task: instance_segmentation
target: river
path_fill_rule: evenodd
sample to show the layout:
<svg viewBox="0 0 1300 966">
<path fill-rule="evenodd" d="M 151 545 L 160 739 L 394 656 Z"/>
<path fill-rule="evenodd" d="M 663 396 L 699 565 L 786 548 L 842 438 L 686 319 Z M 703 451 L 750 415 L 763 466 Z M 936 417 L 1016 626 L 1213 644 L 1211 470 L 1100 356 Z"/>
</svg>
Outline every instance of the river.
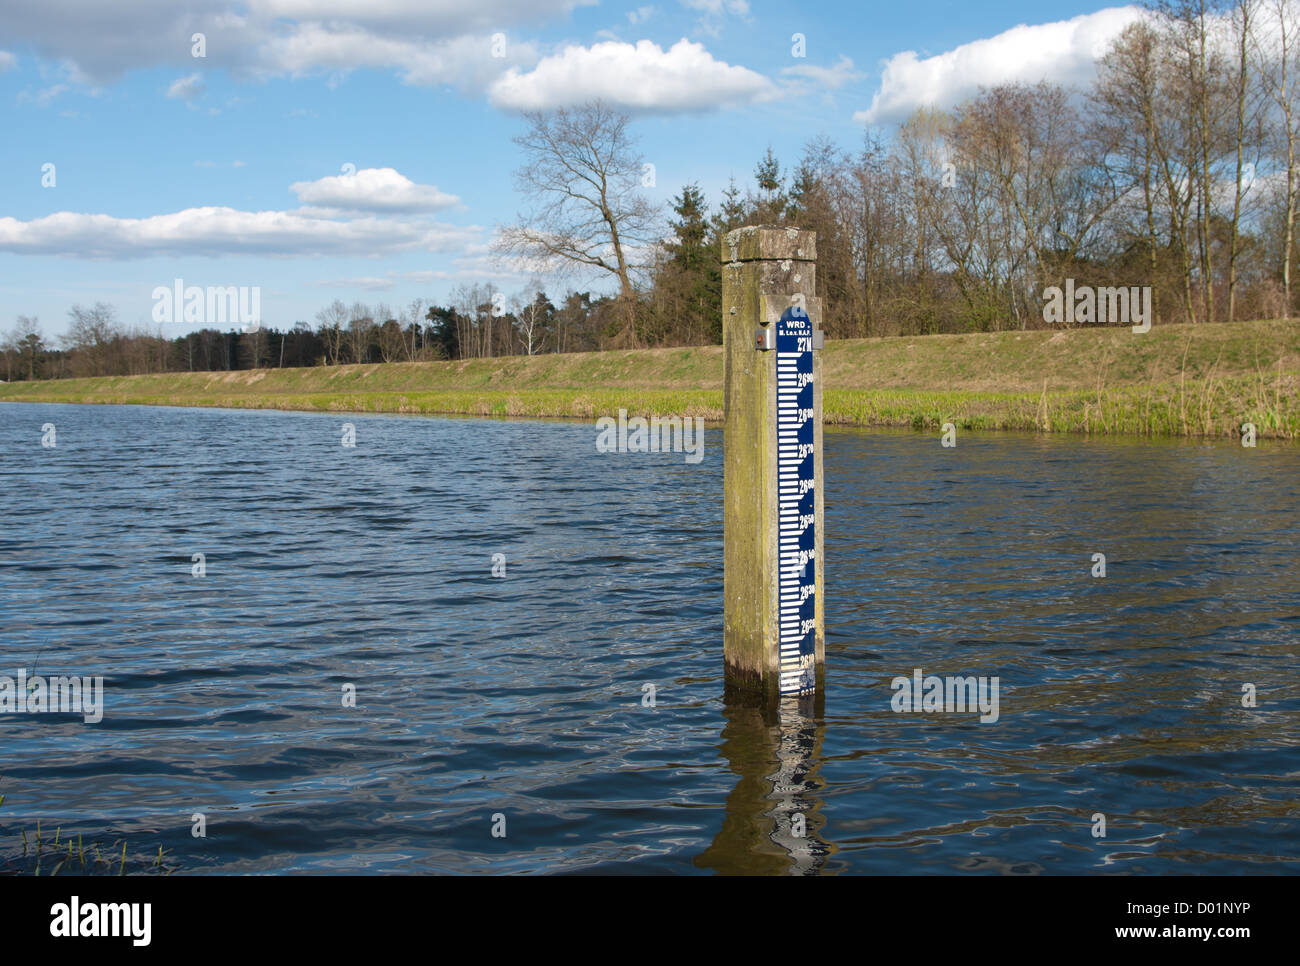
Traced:
<svg viewBox="0 0 1300 966">
<path fill-rule="evenodd" d="M 0 713 L 0 860 L 15 853 L 36 824 L 167 856 L 178 874 L 321 872 L 1146 873 L 1294 873 L 1300 866 L 1296 800 L 1300 771 L 1300 453 L 1295 446 L 966 434 L 944 449 L 935 434 L 828 430 L 825 437 L 827 674 L 824 695 L 769 711 L 723 695 L 721 431 L 709 429 L 701 463 L 678 454 L 596 453 L 594 425 L 578 423 L 73 405 L 0 404 L 0 674 L 102 676 L 102 721 L 71 714 Z M 895 680 L 915 674 L 997 677 L 998 716 L 894 711 Z"/>
</svg>

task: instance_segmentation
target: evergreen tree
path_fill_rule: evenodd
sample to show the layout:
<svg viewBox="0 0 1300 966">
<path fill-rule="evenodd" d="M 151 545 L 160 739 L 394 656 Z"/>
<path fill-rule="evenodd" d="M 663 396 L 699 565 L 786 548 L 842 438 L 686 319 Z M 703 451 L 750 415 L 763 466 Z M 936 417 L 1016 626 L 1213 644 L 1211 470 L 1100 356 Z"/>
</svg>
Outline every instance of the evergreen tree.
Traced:
<svg viewBox="0 0 1300 966">
<path fill-rule="evenodd" d="M 733 176 L 729 181 L 728 187 L 723 191 L 723 199 L 718 212 L 711 221 L 714 234 L 713 243 L 715 247 L 726 233 L 744 225 L 748 219 L 748 211 L 741 191 Z"/>
<path fill-rule="evenodd" d="M 676 238 L 667 245 L 670 269 L 664 278 L 673 286 L 675 296 L 687 318 L 674 321 L 673 329 L 687 339 L 704 337 L 714 342 L 721 341 L 721 294 L 722 290 L 721 257 L 715 232 L 707 217 L 707 204 L 697 184 L 687 184 L 673 201 L 672 206 L 677 218 L 672 224 Z"/>
<path fill-rule="evenodd" d="M 705 250 L 708 241 L 709 225 L 706 219 L 707 204 L 697 184 L 688 184 L 683 187 L 679 196 L 673 200 L 672 207 L 679 219 L 671 223 L 676 237 L 668 246 L 674 262 L 681 270 L 689 272 L 697 268 L 707 257 Z"/>
<path fill-rule="evenodd" d="M 760 220 L 775 223 L 779 222 L 783 217 L 787 202 L 783 188 L 785 179 L 779 164 L 769 145 L 763 158 L 756 167 L 754 175 L 758 187 L 763 193 L 759 207 Z"/>
<path fill-rule="evenodd" d="M 459 330 L 457 313 L 453 308 L 431 305 L 425 317 L 429 324 L 426 330 L 426 345 L 435 358 L 455 359 L 459 357 Z"/>
</svg>

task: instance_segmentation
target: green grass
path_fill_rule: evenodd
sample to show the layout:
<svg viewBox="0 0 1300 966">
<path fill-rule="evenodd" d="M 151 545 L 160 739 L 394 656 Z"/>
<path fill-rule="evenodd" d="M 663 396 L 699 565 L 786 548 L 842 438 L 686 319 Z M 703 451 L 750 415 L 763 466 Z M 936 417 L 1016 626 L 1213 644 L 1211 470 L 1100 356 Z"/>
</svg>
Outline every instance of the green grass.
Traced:
<svg viewBox="0 0 1300 966">
<path fill-rule="evenodd" d="M 825 421 L 830 424 L 896 426 L 932 430 L 949 421 L 966 430 L 1011 430 L 1175 436 L 1233 436 L 1249 421 L 1261 438 L 1300 438 L 1300 322 L 1263 321 L 1228 324 L 1156 327 L 1142 336 L 1123 329 L 983 333 L 829 341 L 823 357 Z M 723 417 L 722 348 L 714 346 L 417 363 L 214 373 L 179 373 L 0 384 L 0 401 L 103 403 L 358 412 L 590 418 L 626 409 L 633 414 L 694 415 L 717 421 Z"/>
<path fill-rule="evenodd" d="M 102 847 L 96 841 L 87 843 L 80 832 L 74 837 L 57 827 L 52 837 L 38 819 L 33 831 L 22 830 L 7 854 L 0 850 L 0 875 L 124 875 L 131 874 L 168 875 L 176 870 L 165 850 L 160 847 L 155 855 L 129 855 L 125 838 Z M 5 796 L 0 794 L 0 807 L 4 804 Z"/>
</svg>

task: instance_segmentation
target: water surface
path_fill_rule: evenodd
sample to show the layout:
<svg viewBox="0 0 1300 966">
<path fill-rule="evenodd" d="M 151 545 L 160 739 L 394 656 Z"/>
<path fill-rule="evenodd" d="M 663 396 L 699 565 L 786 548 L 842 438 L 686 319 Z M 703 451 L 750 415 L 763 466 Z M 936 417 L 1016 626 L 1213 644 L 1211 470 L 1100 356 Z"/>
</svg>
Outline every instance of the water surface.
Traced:
<svg viewBox="0 0 1300 966">
<path fill-rule="evenodd" d="M 826 432 L 827 684 L 823 698 L 766 712 L 724 697 L 722 682 L 721 431 L 709 430 L 702 464 L 678 454 L 596 454 L 591 424 L 124 407 L 0 404 L 0 671 L 104 675 L 105 719 L 0 713 L 0 859 L 36 821 L 169 854 L 180 873 L 367 872 L 1175 873 L 1294 872 L 1300 859 L 1295 797 L 1300 774 L 1300 577 L 1300 455 L 1294 447 L 968 435 L 946 450 L 930 435 L 857 431 Z M 998 676 L 1002 695 L 997 723 L 969 714 L 899 714 L 890 709 L 892 678 L 923 673 Z M 57 446 L 41 448 L 43 423 L 57 425 Z M 1092 578 L 1093 553 L 1106 554 L 1107 576 Z M 356 448 L 340 445 L 343 423 L 355 424 Z M 202 812 L 208 837 L 191 836 L 191 816 Z M 1254 684 L 1258 706 L 1242 707 L 1242 684 Z M 192 577 L 193 553 L 205 554 L 206 576 Z M 492 577 L 493 555 L 504 554 L 506 577 Z M 1106 816 L 1106 838 L 1092 835 L 1097 813 Z"/>
</svg>

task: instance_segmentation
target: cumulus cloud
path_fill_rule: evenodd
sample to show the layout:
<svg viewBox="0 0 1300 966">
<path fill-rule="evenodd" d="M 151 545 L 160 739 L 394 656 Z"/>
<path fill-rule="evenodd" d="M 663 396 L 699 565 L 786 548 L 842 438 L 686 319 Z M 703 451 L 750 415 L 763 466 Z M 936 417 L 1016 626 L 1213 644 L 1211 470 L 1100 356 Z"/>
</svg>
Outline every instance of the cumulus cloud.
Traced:
<svg viewBox="0 0 1300 966">
<path fill-rule="evenodd" d="M 417 29 L 445 34 L 503 29 L 503 25 L 542 21 L 568 15 L 576 7 L 595 5 L 599 0 L 475 0 L 471 3 L 460 0 L 249 0 L 248 9 L 256 16 L 272 19 L 289 19 L 304 22 L 346 22 L 401 31 Z"/>
<path fill-rule="evenodd" d="M 296 211 L 242 211 L 225 207 L 202 207 L 143 218 L 119 218 L 107 215 L 60 212 L 26 222 L 10 217 L 0 218 L 0 251 L 22 254 L 58 255 L 86 258 L 118 260 L 159 255 L 184 255 L 369 256 L 414 250 L 441 252 L 458 250 L 480 234 L 480 229 L 369 217 L 350 220 L 327 219 Z"/>
<path fill-rule="evenodd" d="M 276 76 L 314 71 L 345 71 L 366 67 L 398 70 L 410 84 L 478 84 L 480 89 L 504 69 L 536 60 L 529 45 L 508 40 L 505 59 L 491 55 L 491 35 L 522 25 L 567 18 L 573 9 L 596 0 L 335 0 L 194 0 L 180 5 L 171 0 L 135 0 L 127 4 L 105 4 L 100 0 L 43 0 L 38 4 L 19 4 L 8 10 L 0 29 L 0 42 L 15 40 L 27 43 L 46 61 L 68 64 L 79 81 L 105 83 L 132 69 L 193 66 L 191 35 L 203 32 L 207 44 L 204 66 L 223 68 L 251 76 Z"/>
<path fill-rule="evenodd" d="M 170 85 L 165 96 L 171 99 L 181 99 L 188 103 L 202 96 L 207 86 L 200 74 L 194 73 L 185 77 L 179 78 Z"/>
<path fill-rule="evenodd" d="M 511 65 L 531 64 L 537 60 L 536 47 L 532 43 L 506 41 L 502 57 L 493 57 L 493 39 L 491 35 L 468 35 L 432 42 L 399 37 L 382 37 L 358 26 L 313 24 L 302 25 L 290 33 L 268 40 L 252 73 L 263 78 L 277 75 L 302 76 L 321 71 L 346 72 L 357 68 L 398 69 L 404 82 L 416 86 L 430 86 L 449 82 L 464 90 L 481 90 Z"/>
<path fill-rule="evenodd" d="M 297 182 L 289 186 L 303 204 L 320 206 L 324 208 L 382 213 L 410 213 L 443 209 L 458 205 L 461 201 L 457 196 L 445 193 L 434 186 L 416 184 L 392 168 L 358 170 L 355 174 L 325 177 L 315 181 Z"/>
<path fill-rule="evenodd" d="M 14 54 L 7 51 L 0 50 L 0 73 L 6 72 L 14 68 L 17 63 L 17 59 Z"/>
<path fill-rule="evenodd" d="M 431 186 L 417 185 L 391 168 L 366 169 L 354 175 L 294 183 L 291 187 L 301 201 L 329 206 L 253 212 L 215 206 L 189 208 L 172 213 L 136 218 L 64 211 L 27 221 L 0 216 L 0 252 L 121 260 L 158 255 L 220 256 L 233 254 L 291 256 L 349 255 L 372 256 L 406 251 L 467 252 L 481 239 L 482 228 L 456 226 L 412 216 L 458 203 L 458 199 Z"/>
<path fill-rule="evenodd" d="M 701 44 L 682 39 L 666 51 L 646 39 L 635 44 L 612 41 L 587 46 L 567 46 L 561 53 L 543 58 L 531 72 L 512 68 L 490 86 L 489 96 L 496 106 L 511 110 L 545 110 L 596 99 L 628 110 L 650 112 L 704 110 L 759 101 L 777 96 L 773 83 L 750 69 L 715 60 Z"/>
<path fill-rule="evenodd" d="M 893 55 L 885 64 L 878 89 L 868 109 L 854 113 L 855 121 L 872 124 L 902 121 L 919 106 L 951 107 L 977 93 L 978 88 L 1017 82 L 1034 83 L 1045 80 L 1063 84 L 1087 84 L 1095 76 L 1096 62 L 1124 28 L 1144 15 L 1140 8 L 1133 6 L 1106 9 L 1063 21 L 1037 25 L 1019 25 L 995 36 L 968 43 L 941 54 L 922 59 L 914 50 Z"/>
<path fill-rule="evenodd" d="M 259 80 L 326 74 L 333 85 L 358 68 L 394 72 L 407 84 L 422 86 L 450 85 L 473 95 L 491 91 L 493 102 L 513 110 L 601 97 L 630 109 L 653 111 L 698 110 L 778 96 L 776 85 L 755 71 L 714 60 L 702 46 L 684 41 L 665 51 L 647 40 L 635 45 L 616 41 L 571 47 L 543 59 L 536 45 L 516 33 L 527 24 L 566 21 L 576 8 L 595 4 L 597 0 L 303 0 L 191 0 L 182 6 L 170 0 L 134 0 L 129 4 L 104 4 L 99 0 L 44 0 L 39 4 L 19 4 L 0 26 L 0 44 L 13 40 L 28 44 L 43 62 L 65 65 L 69 83 L 88 85 L 113 81 L 129 70 L 170 67 L 185 75 L 196 67 L 225 70 L 238 78 Z M 709 21 L 749 15 L 749 0 L 681 0 Z M 168 95 L 192 103 L 204 90 L 192 76 L 173 83 Z M 657 13 L 656 6 L 636 5 L 627 16 L 636 25 Z M 204 34 L 206 58 L 198 63 L 192 56 L 193 34 Z"/>
</svg>

